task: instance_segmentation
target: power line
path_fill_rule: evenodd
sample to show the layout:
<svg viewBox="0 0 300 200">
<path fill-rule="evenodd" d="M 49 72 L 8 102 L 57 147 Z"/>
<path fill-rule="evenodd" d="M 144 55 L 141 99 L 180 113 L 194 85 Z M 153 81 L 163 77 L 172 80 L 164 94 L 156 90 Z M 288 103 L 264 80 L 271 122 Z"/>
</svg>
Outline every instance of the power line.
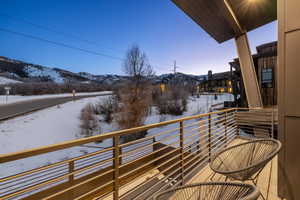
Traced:
<svg viewBox="0 0 300 200">
<path fill-rule="evenodd" d="M 0 16 L 3 16 L 12 19 L 12 20 L 22 22 L 22 23 L 30 25 L 34 27 L 58 34 L 65 36 L 69 38 L 70 37 L 79 41 L 83 42 L 96 46 L 103 46 L 97 42 L 90 40 L 84 39 L 74 34 L 69 33 L 62 31 L 58 31 L 53 28 L 51 28 L 47 26 L 42 25 L 34 23 L 26 19 L 18 17 L 12 16 L 2 13 L 0 13 Z M 104 48 L 109 49 L 114 51 L 118 51 L 124 53 L 124 50 L 119 50 L 114 48 L 106 47 Z M 162 64 L 164 65 L 170 65 L 168 64 Z M 171 66 L 167 66 L 169 67 Z"/>
<path fill-rule="evenodd" d="M 96 46 L 103 46 L 97 42 L 90 40 L 84 39 L 74 34 L 68 33 L 63 31 L 59 31 L 53 28 L 39 24 L 34 23 L 26 19 L 18 17 L 7 15 L 9 14 L 0 13 L 0 15 L 13 20 L 16 21 L 21 22 L 46 31 L 56 33 L 54 34 L 62 35 L 66 37 L 75 39 L 79 41 L 83 42 Z M 118 60 L 123 60 L 123 59 L 119 57 L 101 53 L 89 50 L 88 50 L 74 46 L 59 42 L 53 41 L 35 36 L 6 29 L 2 28 L 0 31 L 14 34 L 19 35 L 33 39 L 45 42 L 50 43 L 68 48 L 77 50 L 95 55 L 97 55 L 107 57 Z M 110 50 L 117 51 L 121 52 L 121 50 L 115 49 L 116 48 L 103 47 Z M 172 65 L 170 64 L 162 64 L 164 65 L 168 68 Z M 165 71 L 167 70 L 159 67 L 154 67 Z M 124 53 L 123 49 L 122 53 Z"/>
<path fill-rule="evenodd" d="M 110 55 L 97 52 L 90 50 L 89 50 L 74 46 L 60 42 L 58 42 L 50 40 L 35 36 L 19 32 L 13 31 L 8 29 L 0 28 L 0 31 L 9 33 L 32 39 L 48 43 L 53 44 L 57 46 L 61 46 L 67 48 L 76 50 L 91 54 L 100 56 L 107 57 L 112 59 L 119 60 L 123 61 L 124 59 L 122 58 Z"/>
<path fill-rule="evenodd" d="M 62 31 L 58 31 L 53 28 L 51 28 L 47 26 L 42 25 L 34 23 L 25 19 L 13 16 L 8 15 L 3 13 L 0 13 L 0 16 L 3 16 L 12 19 L 12 20 L 21 22 L 25 24 L 27 24 L 40 29 L 45 30 L 49 32 L 52 32 L 70 38 L 70 37 L 79 41 L 87 43 L 91 45 L 98 46 L 102 46 L 102 45 L 95 41 L 84 39 L 74 34 L 69 33 Z M 115 51 L 123 52 L 123 50 L 120 50 L 108 47 L 104 47 L 107 49 L 109 49 Z"/>
<path fill-rule="evenodd" d="M 122 61 L 126 60 L 124 59 L 123 58 L 111 55 L 105 54 L 90 50 L 85 49 L 67 44 L 46 39 L 28 34 L 23 33 L 3 28 L 0 28 L 0 31 L 24 37 L 44 42 L 58 46 L 60 46 L 71 49 L 83 52 L 94 55 L 105 57 L 116 60 Z M 157 67 L 159 66 L 153 66 L 156 68 L 160 70 L 164 70 L 164 69 Z"/>
</svg>

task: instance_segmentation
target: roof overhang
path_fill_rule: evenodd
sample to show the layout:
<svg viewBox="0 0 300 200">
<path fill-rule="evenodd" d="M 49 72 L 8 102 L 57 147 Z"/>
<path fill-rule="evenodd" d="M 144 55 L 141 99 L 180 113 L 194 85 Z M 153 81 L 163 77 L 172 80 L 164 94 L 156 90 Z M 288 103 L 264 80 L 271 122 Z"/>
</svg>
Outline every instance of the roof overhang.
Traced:
<svg viewBox="0 0 300 200">
<path fill-rule="evenodd" d="M 227 0 L 228 3 L 236 17 L 239 23 L 243 30 L 242 32 L 232 15 L 232 14 L 226 6 L 224 0 L 171 0 L 190 17 L 218 42 L 221 43 L 228 40 L 241 35 L 245 31 L 250 31 L 273 21 L 277 19 L 277 0 Z"/>
</svg>

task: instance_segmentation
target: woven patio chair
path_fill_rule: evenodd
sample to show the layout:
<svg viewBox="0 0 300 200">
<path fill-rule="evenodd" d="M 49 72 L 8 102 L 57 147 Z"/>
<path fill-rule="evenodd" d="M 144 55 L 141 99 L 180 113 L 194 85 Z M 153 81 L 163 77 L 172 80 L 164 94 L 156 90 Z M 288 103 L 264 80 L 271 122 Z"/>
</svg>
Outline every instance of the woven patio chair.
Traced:
<svg viewBox="0 0 300 200">
<path fill-rule="evenodd" d="M 272 139 L 254 139 L 247 142 L 236 145 L 223 150 L 215 154 L 212 158 L 210 164 L 211 169 L 215 172 L 223 175 L 227 178 L 244 182 L 248 180 L 252 181 L 256 186 L 257 182 L 257 179 L 260 173 L 269 161 L 273 159 L 277 155 L 281 148 L 281 144 L 278 140 Z"/>
<path fill-rule="evenodd" d="M 217 182 L 211 182 L 209 183 L 200 183 L 188 185 L 183 186 L 175 188 L 176 189 L 167 190 L 161 193 L 154 197 L 155 200 L 255 200 L 259 197 L 260 193 L 256 187 L 252 185 L 241 183 Z"/>
</svg>

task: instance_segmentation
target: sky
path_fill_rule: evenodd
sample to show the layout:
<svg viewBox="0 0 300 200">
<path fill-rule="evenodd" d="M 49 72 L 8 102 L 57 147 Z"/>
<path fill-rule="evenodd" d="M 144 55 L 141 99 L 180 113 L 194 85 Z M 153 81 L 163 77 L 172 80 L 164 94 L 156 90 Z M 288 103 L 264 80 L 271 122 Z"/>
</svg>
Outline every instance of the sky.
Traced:
<svg viewBox="0 0 300 200">
<path fill-rule="evenodd" d="M 138 45 L 147 55 L 150 62 L 157 74 L 170 73 L 175 59 L 180 72 L 199 75 L 206 74 L 209 69 L 215 72 L 229 71 L 229 62 L 237 56 L 234 40 L 229 41 L 219 44 L 169 0 L 1 0 L 0 19 L 0 55 L 36 64 L 60 68 L 76 72 L 82 71 L 97 74 L 123 74 L 122 65 L 127 50 L 134 44 Z M 252 53 L 256 52 L 255 47 L 264 43 L 277 40 L 277 22 L 274 22 L 248 33 Z M 20 35 L 20 33 L 73 47 L 77 49 L 60 46 Z"/>
</svg>

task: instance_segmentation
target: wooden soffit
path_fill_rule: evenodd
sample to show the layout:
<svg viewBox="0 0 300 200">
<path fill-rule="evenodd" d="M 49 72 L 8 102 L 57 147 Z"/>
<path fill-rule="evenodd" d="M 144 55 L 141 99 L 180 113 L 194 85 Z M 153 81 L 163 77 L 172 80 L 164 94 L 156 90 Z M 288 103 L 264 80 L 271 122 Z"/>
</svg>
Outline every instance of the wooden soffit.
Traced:
<svg viewBox="0 0 300 200">
<path fill-rule="evenodd" d="M 174 3 L 199 25 L 218 42 L 221 43 L 228 40 L 233 38 L 241 34 L 242 32 L 234 20 L 232 16 L 225 5 L 224 0 L 172 0 Z M 273 21 L 277 19 L 277 0 L 228 0 L 228 1 L 240 24 L 244 31 L 250 31 Z"/>
</svg>

